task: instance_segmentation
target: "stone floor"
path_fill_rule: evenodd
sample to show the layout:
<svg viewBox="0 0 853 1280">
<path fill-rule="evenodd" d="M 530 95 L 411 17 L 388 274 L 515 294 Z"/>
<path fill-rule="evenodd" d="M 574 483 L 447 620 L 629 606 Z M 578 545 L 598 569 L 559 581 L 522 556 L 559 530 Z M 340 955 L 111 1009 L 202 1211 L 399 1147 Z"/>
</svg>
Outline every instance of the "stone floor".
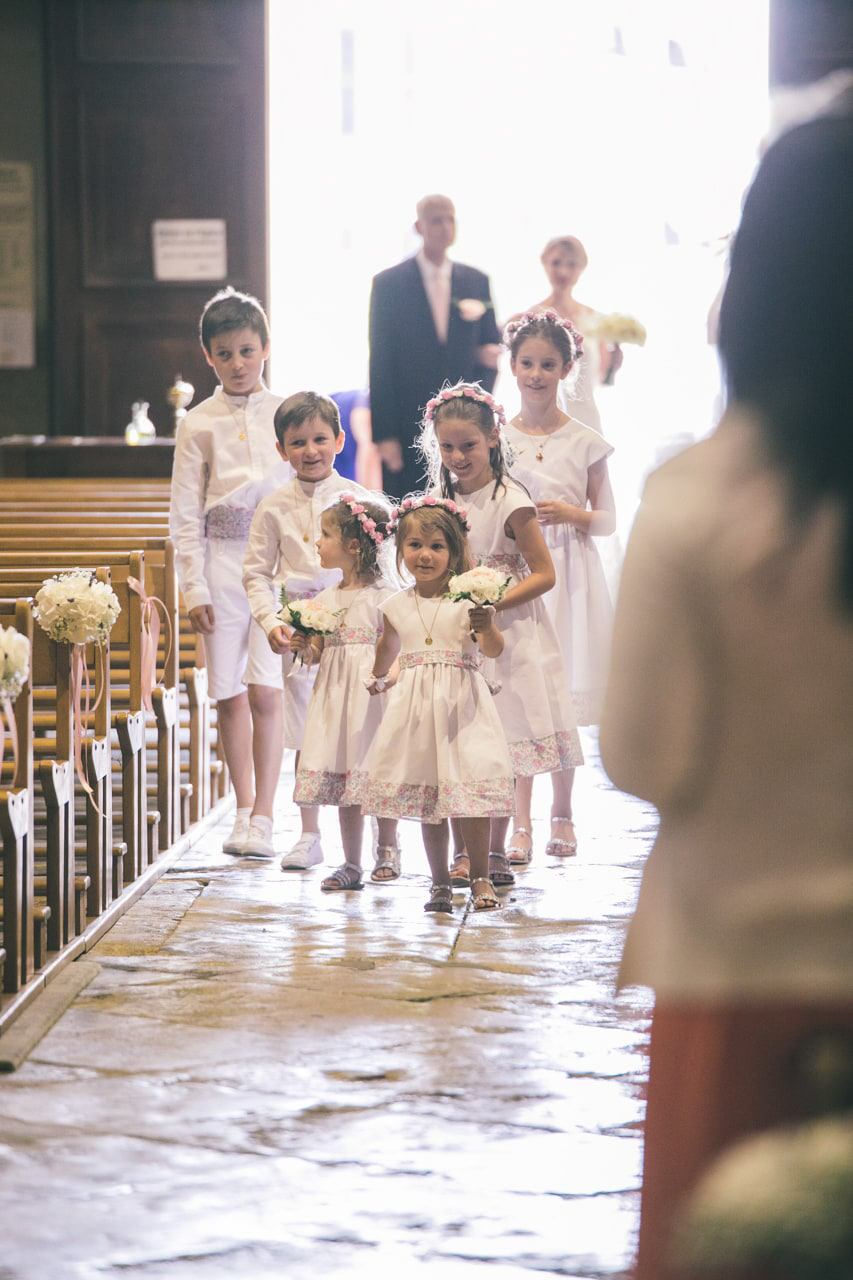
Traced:
<svg viewBox="0 0 853 1280">
<path fill-rule="evenodd" d="M 223 817 L 73 969 L 87 985 L 14 1073 L 0 1077 L 0 1280 L 87 1280 L 106 1277 L 194 1280 L 342 1277 L 405 1280 L 431 1272 L 439 1280 L 514 1280 L 540 1273 L 571 1277 L 625 1277 L 630 1266 L 637 1220 L 648 1002 L 641 991 L 614 996 L 616 962 L 655 822 L 654 811 L 610 787 L 587 733 L 588 764 L 575 783 L 579 856 L 563 861 L 545 859 L 547 779 L 537 781 L 534 860 L 496 913 L 467 914 L 461 893 L 453 918 L 424 916 L 425 866 L 417 824 L 403 823 L 404 876 L 394 885 L 334 896 L 318 892 L 323 869 L 284 874 L 275 862 L 223 856 Z M 294 819 L 285 772 L 276 826 L 282 849 L 293 840 Z M 336 813 L 326 809 L 322 818 L 328 865 L 336 863 Z"/>
</svg>

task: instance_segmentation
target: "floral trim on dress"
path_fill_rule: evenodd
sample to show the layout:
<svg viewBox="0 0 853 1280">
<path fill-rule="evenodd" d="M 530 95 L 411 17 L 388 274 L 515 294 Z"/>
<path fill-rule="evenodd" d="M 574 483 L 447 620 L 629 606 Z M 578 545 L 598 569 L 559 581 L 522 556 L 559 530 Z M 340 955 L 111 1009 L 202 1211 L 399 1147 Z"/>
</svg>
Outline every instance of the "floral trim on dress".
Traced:
<svg viewBox="0 0 853 1280">
<path fill-rule="evenodd" d="M 474 671 L 480 671 L 480 661 L 478 657 L 453 650 L 424 650 L 404 653 L 399 656 L 399 669 L 414 668 L 426 665 L 447 665 Z"/>
<path fill-rule="evenodd" d="M 359 627 L 355 628 L 343 627 L 324 637 L 324 647 L 332 647 L 358 644 L 374 646 L 382 634 L 382 628 Z"/>
<path fill-rule="evenodd" d="M 323 770 L 300 769 L 297 774 L 293 796 L 296 805 L 337 805 L 354 803 L 344 798 L 351 775 L 331 772 Z"/>
<path fill-rule="evenodd" d="M 514 810 L 512 777 L 502 777 L 472 782 L 448 781 L 433 785 L 409 783 L 397 784 L 372 781 L 367 773 L 353 773 L 353 789 L 358 795 L 363 812 L 381 817 L 402 818 L 431 822 L 453 817 L 510 816 Z"/>
<path fill-rule="evenodd" d="M 585 763 L 579 737 L 576 730 L 559 732 L 539 740 L 526 739 L 508 743 L 510 757 L 515 775 L 529 777 L 545 772 L 553 772 L 579 766 Z"/>
<path fill-rule="evenodd" d="M 254 509 L 232 507 L 223 504 L 210 508 L 205 517 L 205 535 L 208 539 L 219 540 L 235 540 L 244 541 L 248 540 L 250 528 L 254 514 Z"/>
<path fill-rule="evenodd" d="M 528 577 L 530 571 L 526 561 L 521 554 L 501 553 L 493 553 L 481 557 L 479 563 L 487 567 L 505 570 L 518 578 Z"/>
</svg>

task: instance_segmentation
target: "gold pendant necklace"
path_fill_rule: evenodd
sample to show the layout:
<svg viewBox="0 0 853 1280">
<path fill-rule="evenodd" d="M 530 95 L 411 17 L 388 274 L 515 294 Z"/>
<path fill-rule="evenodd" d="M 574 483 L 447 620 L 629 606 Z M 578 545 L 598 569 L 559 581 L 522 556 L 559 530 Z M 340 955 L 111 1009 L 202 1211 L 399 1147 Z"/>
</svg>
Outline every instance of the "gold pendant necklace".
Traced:
<svg viewBox="0 0 853 1280">
<path fill-rule="evenodd" d="M 246 436 L 246 416 L 249 398 L 250 397 L 246 396 L 244 405 L 237 409 L 231 404 L 230 399 L 228 401 L 229 409 L 238 431 L 238 439 L 245 442 Z M 242 424 L 237 412 L 242 412 L 243 416 Z"/>
<path fill-rule="evenodd" d="M 439 600 L 428 629 L 425 623 L 420 609 L 418 593 L 415 588 L 414 595 L 416 607 L 421 624 L 424 628 L 425 632 L 425 644 L 429 646 L 433 644 L 432 632 L 436 622 L 437 616 L 443 602 L 443 595 Z"/>
<path fill-rule="evenodd" d="M 537 451 L 534 456 L 539 463 L 543 460 L 544 451 L 553 434 L 563 424 L 558 424 L 551 432 L 543 433 L 538 437 L 531 437 L 539 440 Z M 525 424 L 520 415 L 517 415 L 516 420 L 518 427 L 526 432 Z"/>
</svg>

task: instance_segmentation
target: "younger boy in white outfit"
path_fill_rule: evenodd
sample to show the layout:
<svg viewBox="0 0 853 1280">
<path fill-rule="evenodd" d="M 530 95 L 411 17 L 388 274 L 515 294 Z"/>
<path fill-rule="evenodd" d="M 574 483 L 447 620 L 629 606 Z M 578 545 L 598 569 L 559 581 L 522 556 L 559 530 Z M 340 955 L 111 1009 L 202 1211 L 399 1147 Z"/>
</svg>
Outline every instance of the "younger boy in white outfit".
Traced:
<svg viewBox="0 0 853 1280">
<path fill-rule="evenodd" d="M 268 318 L 257 299 L 229 288 L 210 298 L 201 315 L 200 336 L 205 357 L 221 381 L 211 396 L 189 411 L 178 429 L 171 486 L 170 535 L 175 545 L 178 578 L 193 629 L 202 636 L 211 696 L 217 701 L 220 740 L 236 795 L 237 819 L 222 848 L 230 854 L 272 854 L 272 813 L 282 754 L 282 665 L 271 652 L 263 632 L 252 618 L 241 580 L 242 566 L 252 517 L 259 501 L 290 478 L 291 468 L 278 453 L 272 418 L 282 398 L 272 395 L 262 382 L 262 370 L 270 348 Z"/>
<path fill-rule="evenodd" d="M 281 586 L 291 601 L 310 597 L 341 580 L 341 571 L 322 569 L 316 544 L 319 535 L 321 513 L 341 491 L 369 496 L 368 491 L 334 471 L 334 461 L 345 441 L 337 405 L 331 399 L 314 392 L 299 392 L 283 401 L 275 413 L 274 422 L 279 454 L 293 466 L 295 477 L 261 502 L 253 518 L 243 566 L 243 581 L 253 616 L 267 635 L 270 649 L 287 673 L 284 683 L 284 746 L 300 752 L 307 708 L 317 667 L 295 665 L 289 642 L 291 632 L 279 619 Z M 323 861 L 318 806 L 301 806 L 302 835 L 282 860 L 282 869 L 304 870 Z"/>
</svg>

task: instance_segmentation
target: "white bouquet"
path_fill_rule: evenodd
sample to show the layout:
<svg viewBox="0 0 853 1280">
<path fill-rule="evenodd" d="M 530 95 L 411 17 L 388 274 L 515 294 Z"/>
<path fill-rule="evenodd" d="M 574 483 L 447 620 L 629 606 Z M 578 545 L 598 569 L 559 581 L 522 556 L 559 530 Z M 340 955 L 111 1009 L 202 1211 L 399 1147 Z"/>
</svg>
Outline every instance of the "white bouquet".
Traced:
<svg viewBox="0 0 853 1280">
<path fill-rule="evenodd" d="M 508 576 L 495 569 L 481 565 L 462 574 L 451 576 L 445 597 L 457 602 L 467 600 L 475 606 L 494 605 L 502 598 L 511 580 Z"/>
<path fill-rule="evenodd" d="M 94 573 L 81 569 L 74 569 L 46 580 L 35 596 L 34 615 L 45 632 L 55 642 L 104 645 L 121 610 L 119 600 L 109 584 L 98 581 Z"/>
<path fill-rule="evenodd" d="M 330 635 L 338 628 L 338 620 L 344 610 L 334 611 L 312 599 L 289 601 L 284 588 L 281 588 L 281 607 L 278 615 L 282 623 L 305 635 Z M 298 668 L 295 664 L 288 675 L 293 675 L 298 669 L 305 666 L 305 653 L 300 651 Z"/>
<path fill-rule="evenodd" d="M 643 325 L 634 317 L 628 314 L 614 312 L 609 314 L 597 313 L 583 321 L 583 332 L 586 337 L 615 345 L 626 343 L 641 346 L 645 345 L 647 334 Z"/>
<path fill-rule="evenodd" d="M 732 1270 L 754 1272 L 795 1276 L 800 1280 L 850 1280 L 853 1247 L 853 1115 L 849 1112 L 799 1124 L 776 1128 L 747 1137 L 723 1152 L 713 1163 L 690 1195 L 675 1236 L 675 1258 L 681 1265 L 718 1276 Z"/>
<path fill-rule="evenodd" d="M 337 628 L 338 624 L 337 620 L 343 611 L 334 611 L 312 599 L 289 601 L 283 588 L 281 594 L 281 608 L 278 615 L 283 624 L 308 635 L 331 635 Z"/>
<path fill-rule="evenodd" d="M 28 638 L 12 627 L 4 628 L 0 626 L 0 698 L 14 700 L 21 691 L 29 676 L 30 648 Z"/>
</svg>

